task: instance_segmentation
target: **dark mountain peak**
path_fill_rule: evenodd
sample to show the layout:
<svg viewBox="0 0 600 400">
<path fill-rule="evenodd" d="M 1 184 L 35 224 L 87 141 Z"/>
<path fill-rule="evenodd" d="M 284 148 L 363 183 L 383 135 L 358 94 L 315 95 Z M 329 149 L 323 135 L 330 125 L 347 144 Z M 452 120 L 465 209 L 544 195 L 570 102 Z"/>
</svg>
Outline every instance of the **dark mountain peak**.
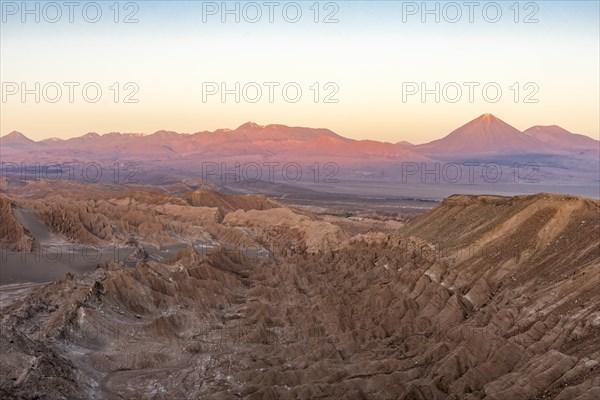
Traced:
<svg viewBox="0 0 600 400">
<path fill-rule="evenodd" d="M 261 129 L 265 127 L 260 125 L 259 125 L 253 122 L 247 122 L 237 128 L 236 130 L 252 130 Z"/>
<path fill-rule="evenodd" d="M 572 133 L 565 129 L 557 125 L 536 125 L 524 131 L 525 134 L 532 134 L 536 132 L 550 132 L 554 134 L 564 134 L 568 135 L 572 134 Z"/>
<path fill-rule="evenodd" d="M 462 154 L 499 153 L 528 153 L 543 150 L 544 144 L 520 131 L 502 120 L 489 113 L 480 116 L 459 127 L 445 137 L 416 147 L 427 153 L 448 155 Z"/>
<path fill-rule="evenodd" d="M 479 119 L 489 121 L 493 121 L 498 120 L 500 119 L 490 113 L 486 113 L 477 118 Z"/>
<path fill-rule="evenodd" d="M 148 136 L 155 137 L 173 137 L 183 135 L 181 134 L 173 131 L 159 130 Z"/>
<path fill-rule="evenodd" d="M 31 142 L 32 140 L 26 137 L 23 133 L 17 131 L 13 131 L 8 134 L 2 137 L 3 140 L 9 140 L 12 142 Z"/>
<path fill-rule="evenodd" d="M 557 125 L 550 125 L 546 126 L 540 125 L 536 125 L 524 131 L 524 134 L 540 141 L 561 149 L 598 149 L 599 143 L 596 139 L 584 135 L 573 133 Z"/>
</svg>

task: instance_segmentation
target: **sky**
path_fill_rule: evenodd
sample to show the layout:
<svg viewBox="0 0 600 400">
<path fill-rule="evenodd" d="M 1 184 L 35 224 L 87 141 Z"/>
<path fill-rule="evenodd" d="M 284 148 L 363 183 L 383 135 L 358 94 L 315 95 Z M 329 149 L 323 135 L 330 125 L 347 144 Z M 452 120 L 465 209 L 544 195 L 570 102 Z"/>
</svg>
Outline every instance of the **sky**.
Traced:
<svg viewBox="0 0 600 400">
<path fill-rule="evenodd" d="M 443 136 L 481 114 L 491 113 L 522 130 L 534 125 L 559 125 L 568 130 L 598 139 L 600 128 L 599 1 L 478 2 L 328 1 L 203 2 L 199 1 L 75 2 L 72 7 L 60 2 L 1 2 L 0 76 L 2 84 L 0 135 L 16 130 L 35 140 L 53 137 L 67 138 L 91 132 L 122 132 L 151 133 L 162 129 L 188 133 L 236 127 L 246 122 L 329 128 L 346 137 L 396 142 L 404 140 L 420 144 Z"/>
</svg>

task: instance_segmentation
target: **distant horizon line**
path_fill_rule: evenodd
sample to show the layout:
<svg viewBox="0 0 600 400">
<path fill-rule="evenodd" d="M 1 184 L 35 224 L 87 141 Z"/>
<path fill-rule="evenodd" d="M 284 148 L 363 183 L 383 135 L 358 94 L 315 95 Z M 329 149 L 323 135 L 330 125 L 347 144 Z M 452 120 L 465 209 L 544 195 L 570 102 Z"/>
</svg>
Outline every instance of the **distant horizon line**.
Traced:
<svg viewBox="0 0 600 400">
<path fill-rule="evenodd" d="M 465 125 L 476 120 L 484 118 L 493 118 L 509 125 L 521 133 L 536 127 L 542 127 L 546 128 L 553 127 L 559 128 L 573 134 L 582 135 L 594 140 L 600 141 L 600 130 L 596 137 L 583 133 L 573 132 L 557 124 L 545 125 L 535 124 L 524 130 L 521 130 L 511 125 L 502 119 L 490 113 L 485 113 L 459 126 L 437 138 L 421 143 L 416 143 L 400 138 L 394 142 L 366 138 L 356 139 L 345 136 L 329 128 L 323 127 L 299 126 L 289 125 L 278 123 L 271 123 L 262 125 L 252 121 L 248 121 L 240 125 L 236 128 L 219 128 L 213 131 L 207 130 L 201 130 L 194 132 L 181 132 L 164 129 L 160 129 L 151 133 L 141 132 L 121 132 L 115 131 L 100 133 L 93 131 L 86 132 L 78 136 L 73 136 L 66 138 L 52 137 L 36 140 L 32 139 L 24 133 L 17 130 L 13 130 L 8 133 L 1 135 L 0 139 L 16 133 L 21 135 L 28 139 L 37 143 L 54 140 L 61 141 L 66 141 L 90 135 L 96 135 L 102 137 L 115 134 L 122 135 L 127 135 L 139 137 L 148 137 L 160 133 L 172 133 L 184 136 L 191 136 L 203 133 L 219 133 L 235 131 L 247 126 L 252 127 L 263 128 L 276 126 L 277 127 L 282 127 L 321 130 L 327 130 L 347 139 L 359 141 L 368 140 L 394 144 L 405 143 L 416 146 L 429 143 L 436 140 L 441 139 Z"/>
</svg>

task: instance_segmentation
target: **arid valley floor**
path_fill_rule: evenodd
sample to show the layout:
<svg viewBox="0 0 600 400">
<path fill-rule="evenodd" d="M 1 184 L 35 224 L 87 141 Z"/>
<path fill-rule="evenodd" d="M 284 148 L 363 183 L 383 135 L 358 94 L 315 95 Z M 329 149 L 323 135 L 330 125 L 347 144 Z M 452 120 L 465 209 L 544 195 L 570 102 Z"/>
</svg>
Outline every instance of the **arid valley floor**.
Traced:
<svg viewBox="0 0 600 400">
<path fill-rule="evenodd" d="M 600 399 L 600 291 L 600 201 L 583 197 L 543 194 L 511 197 L 455 195 L 417 212 L 342 212 L 287 204 L 262 196 L 225 195 L 208 189 L 158 191 L 145 188 L 116 192 L 99 188 L 37 182 L 17 194 L 0 194 L 2 257 L 1 280 L 0 397 L 4 399 L 315 399 Z"/>
</svg>

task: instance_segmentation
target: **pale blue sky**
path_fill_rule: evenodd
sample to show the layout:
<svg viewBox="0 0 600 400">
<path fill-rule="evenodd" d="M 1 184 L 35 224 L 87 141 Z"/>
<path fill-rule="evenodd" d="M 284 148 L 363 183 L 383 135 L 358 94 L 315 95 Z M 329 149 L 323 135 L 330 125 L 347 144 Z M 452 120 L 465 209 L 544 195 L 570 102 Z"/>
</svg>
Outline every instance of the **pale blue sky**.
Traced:
<svg viewBox="0 0 600 400">
<path fill-rule="evenodd" d="M 459 23 L 435 22 L 430 14 L 424 24 L 419 13 L 402 17 L 410 2 L 371 2 L 357 1 L 319 2 L 319 23 L 314 23 L 314 1 L 299 2 L 303 14 L 298 23 L 285 22 L 281 12 L 284 2 L 275 10 L 275 23 L 268 23 L 264 2 L 258 1 L 264 16 L 259 23 L 221 21 L 220 14 L 207 16 L 203 23 L 203 9 L 209 2 L 192 1 L 174 2 L 136 1 L 138 23 L 114 23 L 113 1 L 101 1 L 102 16 L 97 24 L 86 22 L 77 8 L 72 24 L 65 13 L 57 23 L 35 23 L 30 15 L 24 24 L 19 15 L 3 15 L 0 34 L 0 71 L 2 82 L 81 82 L 98 82 L 104 90 L 101 102 L 90 104 L 77 97 L 73 103 L 66 101 L 34 103 L 31 96 L 23 104 L 18 94 L 1 103 L 0 135 L 17 129 L 35 138 L 76 136 L 89 131 L 153 132 L 162 128 L 187 132 L 236 126 L 248 120 L 266 123 L 327 127 L 349 137 L 423 142 L 439 137 L 480 114 L 490 112 L 523 130 L 534 124 L 558 124 L 569 130 L 597 137 L 599 133 L 599 1 L 559 1 L 518 2 L 519 22 L 514 23 L 514 1 L 498 2 L 503 15 L 496 24 L 485 21 L 481 9 L 487 2 L 475 9 L 474 24 L 467 21 L 468 8 L 461 6 L 463 15 Z M 221 101 L 218 95 L 203 103 L 202 82 L 246 83 L 251 82 L 297 82 L 304 91 L 301 101 L 291 104 L 278 96 L 273 103 L 262 99 L 258 103 Z M 496 104 L 484 100 L 480 90 L 471 104 L 464 95 L 455 103 L 427 98 L 423 103 L 418 95 L 402 102 L 403 82 L 442 84 L 457 82 L 497 83 L 504 92 Z M 138 104 L 114 103 L 109 87 L 114 83 L 136 82 Z M 313 101 L 311 87 L 316 81 L 321 86 L 331 81 L 339 87 L 334 104 Z M 534 97 L 538 103 L 523 103 L 526 82 L 534 82 L 539 90 Z M 511 89 L 516 81 L 520 84 L 519 101 L 515 103 Z M 120 2 L 120 21 L 135 8 L 123 9 L 127 2 Z M 334 10 L 337 23 L 323 23 L 323 18 Z M 538 23 L 523 23 L 523 19 L 533 11 Z M 450 2 L 439 2 L 441 10 Z"/>
</svg>

